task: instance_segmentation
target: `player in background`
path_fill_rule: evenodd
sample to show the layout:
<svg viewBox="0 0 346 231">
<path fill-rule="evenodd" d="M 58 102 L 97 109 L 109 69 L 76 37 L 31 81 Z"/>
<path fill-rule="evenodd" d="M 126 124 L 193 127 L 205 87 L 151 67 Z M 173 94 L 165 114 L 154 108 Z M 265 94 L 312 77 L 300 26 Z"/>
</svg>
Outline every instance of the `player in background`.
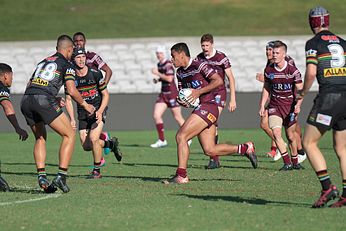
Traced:
<svg viewBox="0 0 346 231">
<path fill-rule="evenodd" d="M 78 90 L 81 95 L 86 102 L 93 105 L 96 110 L 94 115 L 90 117 L 87 112 L 79 105 L 77 105 L 78 118 L 79 124 L 78 128 L 80 137 L 80 141 L 84 150 L 87 151 L 92 151 L 94 160 L 93 166 L 94 167 L 87 179 L 96 179 L 102 177 L 101 170 L 102 148 L 109 148 L 113 151 L 115 156 L 119 162 L 122 158 L 122 154 L 118 146 L 118 140 L 114 137 L 108 141 L 101 140 L 100 137 L 106 118 L 106 113 L 109 101 L 109 95 L 106 84 L 103 79 L 101 71 L 93 69 L 87 66 L 86 65 L 86 53 L 84 49 L 76 47 L 74 51 L 72 59 L 76 67 L 75 83 Z M 72 98 L 68 95 L 68 91 L 66 94 L 66 108 L 71 120 L 71 124 L 74 129 L 76 128 L 76 123 L 74 114 Z"/>
<path fill-rule="evenodd" d="M 268 156 L 272 158 L 275 162 L 281 158 L 281 155 L 275 143 L 272 130 L 269 128 L 268 119 L 268 112 L 267 107 L 265 107 L 266 109 L 264 115 L 260 117 L 260 126 L 263 131 L 271 138 L 271 151 L 266 153 Z M 298 156 L 298 162 L 301 163 L 307 158 L 306 154 L 302 146 L 302 136 L 301 127 L 298 121 L 297 120 L 296 127 L 297 142 Z M 274 43 L 279 40 L 275 40 L 277 41 L 271 41 L 267 43 L 266 48 L 266 52 L 267 62 L 266 67 L 273 63 L 274 62 L 273 57 L 273 49 Z M 294 62 L 293 58 L 286 54 L 285 60 L 290 64 L 295 66 L 295 62 Z M 264 81 L 264 74 L 262 73 L 257 73 L 256 75 L 256 79 L 261 82 L 263 83 Z"/>
<path fill-rule="evenodd" d="M 209 156 L 228 155 L 238 153 L 248 158 L 252 164 L 253 168 L 257 168 L 257 157 L 255 154 L 255 147 L 253 143 L 249 142 L 239 145 L 219 144 L 215 144 L 215 137 L 216 129 L 215 124 L 217 121 L 219 113 L 217 104 L 216 104 L 213 90 L 214 90 L 223 84 L 223 80 L 219 74 L 209 65 L 205 62 L 202 62 L 197 59 L 193 60 L 190 56 L 189 47 L 184 43 L 176 43 L 171 49 L 171 53 L 173 65 L 177 68 L 177 75 L 179 91 L 182 88 L 192 88 L 192 93 L 188 98 L 189 102 L 194 102 L 198 97 L 200 100 L 200 104 L 186 120 L 184 124 L 179 129 L 176 135 L 178 163 L 178 167 L 175 176 L 162 182 L 165 184 L 175 183 L 180 184 L 188 183 L 189 179 L 187 175 L 187 168 L 190 150 L 189 152 L 188 141 L 197 135 L 204 153 Z M 189 106 L 178 98 L 178 102 L 183 106 Z"/>
<path fill-rule="evenodd" d="M 84 33 L 82 32 L 76 32 L 73 36 L 73 40 L 76 47 L 84 48 L 87 52 L 86 57 L 86 63 L 90 68 L 103 71 L 105 73 L 104 78 L 105 84 L 106 82 L 107 86 L 112 76 L 112 71 L 110 67 L 108 65 L 97 53 L 90 51 L 87 50 L 85 46 L 86 44 L 86 37 Z M 108 132 L 102 132 L 100 136 L 100 138 L 106 141 L 106 140 L 110 140 L 111 138 Z M 105 155 L 109 154 L 111 150 L 108 148 L 103 149 Z M 105 163 L 105 161 L 103 157 L 102 159 L 102 165 L 106 164 Z"/>
<path fill-rule="evenodd" d="M 15 130 L 15 132 L 19 135 L 19 139 L 23 141 L 25 141 L 28 137 L 28 135 L 26 131 L 21 128 L 17 120 L 13 106 L 10 100 L 10 92 L 9 87 L 11 87 L 13 78 L 13 73 L 12 69 L 9 65 L 4 63 L 0 63 L 0 103 L 7 118 Z M 0 174 L 0 191 L 9 191 L 10 189 L 8 184 Z M 1 170 L 0 173 L 1 175 Z"/>
<path fill-rule="evenodd" d="M 95 108 L 91 105 L 84 101 L 75 86 L 75 71 L 70 61 L 73 50 L 73 41 L 68 35 L 60 35 L 57 40 L 57 52 L 53 55 L 46 58 L 38 64 L 28 84 L 21 102 L 21 110 L 35 137 L 34 152 L 34 157 L 37 169 L 39 186 L 48 193 L 55 192 L 58 186 L 65 194 L 70 190 L 66 182 L 68 168 L 73 153 L 75 142 L 75 133 L 66 114 L 61 109 L 62 103 L 60 97 L 56 97 L 63 84 L 73 99 L 91 115 L 95 113 Z M 62 140 L 59 151 L 59 170 L 57 176 L 53 179 L 52 184 L 49 183 L 45 169 L 46 155 L 46 141 L 47 139 L 46 124 L 62 137 Z"/>
<path fill-rule="evenodd" d="M 298 161 L 296 125 L 297 121 L 297 115 L 300 111 L 302 100 L 296 102 L 295 97 L 296 91 L 302 89 L 302 83 L 301 74 L 297 68 L 285 60 L 287 49 L 286 44 L 280 41 L 275 41 L 273 48 L 273 62 L 266 67 L 264 71 L 264 75 L 265 79 L 261 96 L 259 113 L 260 117 L 265 116 L 268 110 L 268 120 L 269 126 L 272 131 L 274 140 L 282 156 L 284 163 L 283 167 L 279 170 L 290 170 L 294 169 L 298 170 L 303 168 Z M 286 136 L 288 140 L 291 153 L 291 158 L 290 158 L 286 144 L 281 135 L 282 126 L 284 126 Z M 267 105 L 268 99 L 270 104 Z"/>
<path fill-rule="evenodd" d="M 319 199 L 311 207 L 318 208 L 326 206 L 328 202 L 338 196 L 338 191 L 335 185 L 332 184 L 327 168 L 326 160 L 319 147 L 319 142 L 322 137 L 328 130 L 333 129 L 333 146 L 339 160 L 342 179 L 342 184 L 343 190 L 339 200 L 333 203 L 330 207 L 344 207 L 346 204 L 346 62 L 345 57 L 346 41 L 340 37 L 329 31 L 329 12 L 324 8 L 319 6 L 310 10 L 309 15 L 309 21 L 314 37 L 306 42 L 305 48 L 306 54 L 306 69 L 303 90 L 299 92 L 298 97 L 304 97 L 311 87 L 316 77 L 319 85 L 319 91 L 316 97 L 312 108 L 308 117 L 303 139 L 303 144 L 308 156 L 310 162 L 320 182 L 322 189 Z"/>
<path fill-rule="evenodd" d="M 185 121 L 182 115 L 180 106 L 177 102 L 178 91 L 176 85 L 174 81 L 174 68 L 171 61 L 166 58 L 166 50 L 164 46 L 159 46 L 156 50 L 156 56 L 158 60 L 157 67 L 152 69 L 152 74 L 155 76 L 153 80 L 154 84 L 161 82 L 161 91 L 156 101 L 154 108 L 153 117 L 155 122 L 156 128 L 158 135 L 158 140 L 154 143 L 150 145 L 153 148 L 159 148 L 167 146 L 167 142 L 164 135 L 164 125 L 162 116 L 168 107 L 170 109 L 176 122 L 181 126 Z"/>
<path fill-rule="evenodd" d="M 231 67 L 230 62 L 228 58 L 223 52 L 219 51 L 214 48 L 214 37 L 210 34 L 203 34 L 200 40 L 202 51 L 197 57 L 200 61 L 204 61 L 215 68 L 223 80 L 223 84 L 215 90 L 215 101 L 218 106 L 219 117 L 225 106 L 227 99 L 227 92 L 226 85 L 224 80 L 227 76 L 230 87 L 230 100 L 228 106 L 228 110 L 233 113 L 236 109 L 235 81 Z M 207 169 L 213 169 L 221 167 L 218 155 L 211 157 L 207 166 Z M 215 124 L 216 130 L 215 143 L 218 144 L 218 124 Z"/>
</svg>

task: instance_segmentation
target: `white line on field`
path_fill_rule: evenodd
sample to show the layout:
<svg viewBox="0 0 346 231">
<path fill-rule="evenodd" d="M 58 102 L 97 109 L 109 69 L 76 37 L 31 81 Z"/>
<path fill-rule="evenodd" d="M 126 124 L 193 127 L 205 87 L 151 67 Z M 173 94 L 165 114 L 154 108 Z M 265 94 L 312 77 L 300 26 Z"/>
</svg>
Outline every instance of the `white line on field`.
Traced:
<svg viewBox="0 0 346 231">
<path fill-rule="evenodd" d="M 27 203 L 34 202 L 38 201 L 52 198 L 56 198 L 62 195 L 61 193 L 57 193 L 53 194 L 49 194 L 43 197 L 38 198 L 34 198 L 25 200 L 21 200 L 9 202 L 4 202 L 0 203 L 0 206 L 2 206 L 16 204 Z"/>
</svg>

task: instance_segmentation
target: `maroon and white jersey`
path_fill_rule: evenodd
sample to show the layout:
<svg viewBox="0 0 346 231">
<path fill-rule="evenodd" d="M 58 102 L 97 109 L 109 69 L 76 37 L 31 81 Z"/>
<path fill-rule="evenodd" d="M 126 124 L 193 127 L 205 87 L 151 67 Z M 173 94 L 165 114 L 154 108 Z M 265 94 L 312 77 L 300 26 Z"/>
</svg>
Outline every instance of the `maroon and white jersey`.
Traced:
<svg viewBox="0 0 346 231">
<path fill-rule="evenodd" d="M 231 66 L 231 64 L 228 58 L 224 53 L 217 50 L 214 50 L 212 55 L 210 57 L 206 57 L 204 53 L 202 51 L 197 57 L 198 60 L 207 62 L 207 63 L 215 68 L 220 76 L 224 81 L 225 75 L 225 69 L 230 68 Z M 217 88 L 217 90 L 221 90 L 226 88 L 225 84 L 224 84 Z"/>
<path fill-rule="evenodd" d="M 202 88 L 206 86 L 211 82 L 209 78 L 218 72 L 206 62 L 201 61 L 196 58 L 194 60 L 190 59 L 189 65 L 185 68 L 179 67 L 176 74 L 178 81 L 178 86 L 179 90 L 183 88 L 189 88 L 198 89 Z M 200 101 L 203 105 L 203 103 L 215 103 L 215 98 L 213 91 L 200 95 Z"/>
<path fill-rule="evenodd" d="M 275 64 L 271 64 L 265 68 L 264 74 L 266 83 L 269 83 L 270 89 L 270 101 L 269 106 L 276 106 L 291 105 L 295 100 L 295 84 L 302 83 L 302 78 L 300 72 L 294 65 L 290 64 L 286 60 L 284 67 L 280 70 Z"/>
<path fill-rule="evenodd" d="M 93 69 L 98 70 L 99 70 L 106 64 L 100 56 L 94 52 L 91 52 L 87 51 L 86 58 L 86 65 Z"/>
<path fill-rule="evenodd" d="M 174 76 L 174 68 L 172 62 L 168 60 L 165 60 L 165 61 L 161 63 L 159 62 L 157 65 L 158 71 L 162 74 L 166 75 L 170 75 Z M 175 83 L 174 80 L 171 82 L 161 80 L 161 93 L 166 94 L 177 94 L 177 88 Z"/>
</svg>

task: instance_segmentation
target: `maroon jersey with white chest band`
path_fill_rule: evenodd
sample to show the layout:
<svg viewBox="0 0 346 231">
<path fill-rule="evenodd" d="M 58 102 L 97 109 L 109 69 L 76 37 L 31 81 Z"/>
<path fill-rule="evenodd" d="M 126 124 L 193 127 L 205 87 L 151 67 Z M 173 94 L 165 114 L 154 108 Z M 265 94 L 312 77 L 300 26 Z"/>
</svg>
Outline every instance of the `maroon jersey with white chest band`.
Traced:
<svg viewBox="0 0 346 231">
<path fill-rule="evenodd" d="M 159 62 L 157 65 L 158 71 L 162 74 L 166 75 L 170 75 L 174 76 L 174 68 L 172 62 L 168 60 L 166 60 L 161 63 Z M 162 80 L 161 81 L 161 92 L 164 94 L 177 94 L 177 88 L 175 83 L 174 80 L 170 82 Z"/>
<path fill-rule="evenodd" d="M 94 52 L 91 52 L 87 51 L 86 58 L 86 65 L 93 69 L 98 70 L 99 70 L 106 64 L 100 56 Z"/>
<path fill-rule="evenodd" d="M 215 69 L 207 63 L 201 61 L 196 58 L 195 60 L 190 59 L 189 65 L 186 67 L 179 67 L 177 70 L 177 74 L 176 74 L 178 81 L 178 85 L 179 89 L 186 88 L 191 88 L 198 89 L 202 88 L 206 86 L 210 83 L 210 79 L 209 78 L 216 73 L 217 73 Z M 201 104 L 206 103 L 215 103 L 214 95 L 213 91 L 211 91 L 200 96 L 200 100 Z"/>
<path fill-rule="evenodd" d="M 290 64 L 286 61 L 284 66 L 281 70 L 275 64 L 271 64 L 265 68 L 264 74 L 266 83 L 269 83 L 270 87 L 270 101 L 269 106 L 278 106 L 291 105 L 295 100 L 295 84 L 302 83 L 302 79 L 301 74 L 297 68 L 294 65 Z"/>
<path fill-rule="evenodd" d="M 220 76 L 224 81 L 225 75 L 225 69 L 232 67 L 228 58 L 224 53 L 217 50 L 214 50 L 212 55 L 207 57 L 205 55 L 202 51 L 197 57 L 200 61 L 204 61 L 215 68 Z M 225 84 L 224 84 L 217 88 L 219 89 L 225 89 Z"/>
</svg>

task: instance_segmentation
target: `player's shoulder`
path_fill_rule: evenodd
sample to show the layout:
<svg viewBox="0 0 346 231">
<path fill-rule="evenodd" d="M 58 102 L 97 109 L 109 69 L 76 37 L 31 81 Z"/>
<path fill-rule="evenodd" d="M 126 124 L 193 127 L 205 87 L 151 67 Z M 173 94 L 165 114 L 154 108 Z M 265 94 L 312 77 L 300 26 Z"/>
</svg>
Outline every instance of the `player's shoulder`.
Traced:
<svg viewBox="0 0 346 231">
<path fill-rule="evenodd" d="M 204 54 L 205 53 L 201 52 L 195 57 L 200 60 L 205 60 L 206 59 Z"/>
<path fill-rule="evenodd" d="M 226 57 L 227 57 L 225 53 L 219 50 L 216 50 L 216 55 L 217 55 L 223 58 Z"/>
</svg>

